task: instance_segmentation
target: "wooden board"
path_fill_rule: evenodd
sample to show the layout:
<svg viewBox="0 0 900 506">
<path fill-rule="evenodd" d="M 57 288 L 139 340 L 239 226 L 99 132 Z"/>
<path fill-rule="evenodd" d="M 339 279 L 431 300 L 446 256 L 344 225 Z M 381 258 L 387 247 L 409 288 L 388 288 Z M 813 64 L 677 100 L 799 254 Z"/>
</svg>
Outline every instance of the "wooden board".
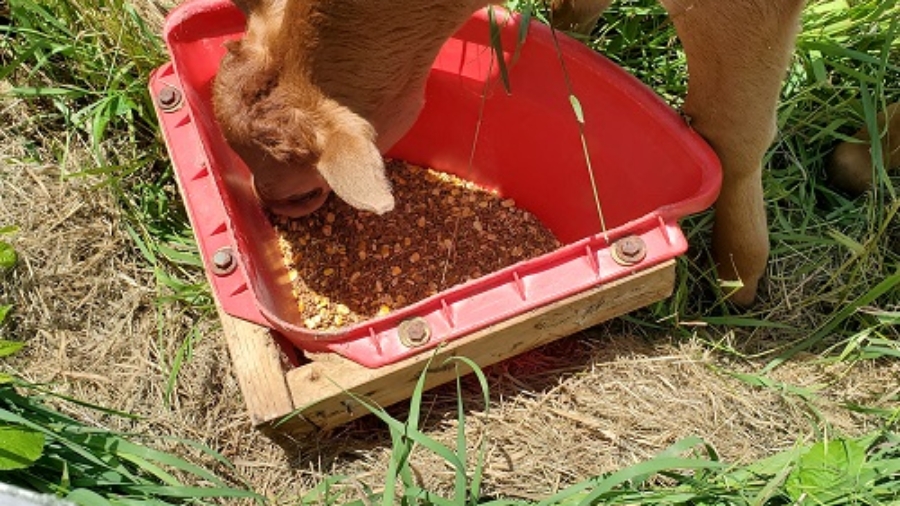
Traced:
<svg viewBox="0 0 900 506">
<path fill-rule="evenodd" d="M 368 413 L 346 391 L 352 392 L 384 407 L 409 398 L 423 368 L 434 356 L 427 380 L 428 389 L 455 379 L 456 367 L 444 362 L 447 357 L 464 356 L 485 367 L 662 299 L 670 295 L 674 285 L 675 264 L 673 260 L 609 284 L 583 292 L 516 317 L 451 342 L 441 348 L 377 369 L 369 369 L 333 354 L 307 355 L 308 362 L 298 366 L 290 366 L 284 352 L 267 329 L 232 317 L 220 311 L 224 332 L 239 383 L 254 425 L 272 435 L 298 437 L 307 433 L 336 426 Z M 283 418 L 290 414 L 296 415 L 283 423 Z"/>
</svg>

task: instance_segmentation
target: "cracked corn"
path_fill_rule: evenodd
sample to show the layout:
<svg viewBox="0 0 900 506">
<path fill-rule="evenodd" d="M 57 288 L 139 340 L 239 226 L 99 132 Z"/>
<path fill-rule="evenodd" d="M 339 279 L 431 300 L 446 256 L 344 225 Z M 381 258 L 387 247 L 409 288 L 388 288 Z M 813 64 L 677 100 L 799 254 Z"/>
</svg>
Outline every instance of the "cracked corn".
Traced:
<svg viewBox="0 0 900 506">
<path fill-rule="evenodd" d="M 272 217 L 292 283 L 302 321 L 309 330 L 333 330 L 385 314 L 428 297 L 442 290 L 559 248 L 560 244 L 533 215 L 516 207 L 513 200 L 505 199 L 454 176 L 395 161 L 388 163 L 388 175 L 392 183 L 396 202 L 395 210 L 382 216 L 356 210 L 333 196 L 313 215 L 295 219 Z"/>
</svg>

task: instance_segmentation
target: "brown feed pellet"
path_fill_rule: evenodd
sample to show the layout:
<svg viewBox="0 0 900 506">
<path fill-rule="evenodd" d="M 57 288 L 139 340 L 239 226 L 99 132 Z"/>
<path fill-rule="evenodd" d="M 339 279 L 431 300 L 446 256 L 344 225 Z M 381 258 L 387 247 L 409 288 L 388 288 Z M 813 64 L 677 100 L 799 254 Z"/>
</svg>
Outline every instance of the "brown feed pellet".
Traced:
<svg viewBox="0 0 900 506">
<path fill-rule="evenodd" d="M 392 183 L 396 202 L 394 210 L 382 216 L 356 210 L 333 196 L 313 215 L 295 219 L 272 216 L 292 283 L 302 320 L 308 329 L 332 330 L 367 320 L 414 303 L 449 287 L 557 249 L 561 245 L 533 215 L 516 207 L 514 202 L 453 176 L 395 161 L 389 161 L 387 173 Z"/>
</svg>

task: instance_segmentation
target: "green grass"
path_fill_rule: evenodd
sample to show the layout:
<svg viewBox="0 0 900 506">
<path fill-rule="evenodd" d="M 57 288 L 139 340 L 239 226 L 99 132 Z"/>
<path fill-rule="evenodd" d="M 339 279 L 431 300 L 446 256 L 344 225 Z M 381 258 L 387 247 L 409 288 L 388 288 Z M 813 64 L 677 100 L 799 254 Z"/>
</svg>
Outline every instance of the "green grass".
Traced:
<svg viewBox="0 0 900 506">
<path fill-rule="evenodd" d="M 62 414 L 41 402 L 41 397 L 54 397 L 35 385 L 13 378 L 0 383 L 0 440 L 4 443 L 0 453 L 0 481 L 20 487 L 66 498 L 79 505 L 140 505 L 213 504 L 205 499 L 230 498 L 263 499 L 249 489 L 230 485 L 217 474 L 169 452 L 160 451 L 135 441 L 138 437 L 89 426 Z M 181 452 L 198 451 L 226 470 L 233 470 L 229 462 L 211 449 L 190 441 L 169 440 L 164 442 L 183 446 Z M 109 414 L 125 415 L 94 407 Z"/>
<path fill-rule="evenodd" d="M 876 166 L 874 191 L 854 200 L 825 186 L 823 168 L 827 153 L 900 96 L 900 6 L 884 0 L 810 0 L 778 116 L 779 134 L 767 158 L 764 180 L 773 249 L 762 302 L 750 311 L 733 307 L 720 295 L 705 244 L 712 216 L 706 212 L 683 222 L 693 248 L 680 262 L 675 295 L 626 318 L 649 329 L 700 335 L 715 349 L 734 356 L 765 355 L 770 361 L 769 369 L 736 378 L 760 388 L 785 389 L 793 396 L 816 395 L 772 381 L 767 373 L 800 350 L 812 350 L 825 361 L 891 360 L 900 356 L 900 202 L 896 195 L 898 177 Z M 209 314 L 213 301 L 202 276 L 198 253 L 167 162 L 146 86 L 148 73 L 166 58 L 160 42 L 126 0 L 9 0 L 11 27 L 0 26 L 0 77 L 14 82 L 13 94 L 30 99 L 35 136 L 30 150 L 34 159 L 65 161 L 70 145 L 90 145 L 92 165 L 65 176 L 101 175 L 104 187 L 119 198 L 134 245 L 156 274 L 160 305 L 173 304 L 198 317 Z M 686 439 L 647 462 L 572 486 L 541 504 L 797 504 L 890 504 L 899 494 L 895 477 L 900 470 L 896 412 L 880 412 L 885 430 L 862 439 L 825 439 L 738 469 L 720 461 L 713 448 L 696 439 Z M 482 496 L 480 448 L 472 456 L 464 431 L 466 408 L 460 404 L 458 441 L 454 448 L 443 447 L 418 428 L 420 392 L 413 398 L 409 420 L 402 422 L 373 407 L 392 433 L 393 465 L 378 491 L 335 476 L 300 501 L 305 504 L 465 504 L 487 501 L 513 505 L 519 502 Z M 677 107 L 685 89 L 684 58 L 663 10 L 652 0 L 618 1 L 586 42 L 629 70 Z M 87 466 L 95 456 L 114 470 L 121 490 L 158 492 L 171 476 L 138 464 L 133 453 L 121 455 L 122 435 L 98 434 L 77 422 L 48 411 L 32 397 L 0 385 L 7 412 L 21 416 L 14 423 L 44 434 L 63 454 L 46 469 L 58 475 L 18 482 L 59 493 L 74 490 L 71 480 L 61 489 L 60 465 Z M 408 465 L 415 451 L 433 451 L 442 457 L 456 474 L 455 496 L 441 497 L 418 486 Z M 167 389 L 170 393 L 181 364 L 188 359 L 196 333 L 191 333 L 165 368 L 171 372 Z M 874 412 L 865 406 L 847 406 L 860 412 Z M 87 490 L 98 491 L 101 484 L 88 482 Z"/>
</svg>

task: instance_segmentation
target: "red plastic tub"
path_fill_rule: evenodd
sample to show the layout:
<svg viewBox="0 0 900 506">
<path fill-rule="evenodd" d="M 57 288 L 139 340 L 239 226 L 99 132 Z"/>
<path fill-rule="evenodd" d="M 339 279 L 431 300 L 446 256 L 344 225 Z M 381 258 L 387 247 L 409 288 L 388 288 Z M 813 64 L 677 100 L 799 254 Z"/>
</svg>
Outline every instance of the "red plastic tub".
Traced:
<svg viewBox="0 0 900 506">
<path fill-rule="evenodd" d="M 506 93 L 492 59 L 487 15 L 480 11 L 443 47 L 429 76 L 426 105 L 415 126 L 388 156 L 458 175 L 499 192 L 537 216 L 565 245 L 554 252 L 487 275 L 381 317 L 334 332 L 309 331 L 302 325 L 273 229 L 253 195 L 246 167 L 224 142 L 213 116 L 209 91 L 227 40 L 242 36 L 244 16 L 226 0 L 192 0 L 171 12 L 164 31 L 172 62 L 155 71 L 150 84 L 169 152 L 217 300 L 226 313 L 272 328 L 306 352 L 335 352 L 370 368 L 385 365 L 571 295 L 638 272 L 682 254 L 687 246 L 677 219 L 709 207 L 717 194 L 722 174 L 715 154 L 668 105 L 622 69 L 574 40 L 558 36 L 572 88 L 583 110 L 585 134 L 607 229 L 601 230 L 576 118 L 565 79 L 549 29 L 533 23 L 516 59 L 512 59 L 519 31 L 517 18 L 503 18 L 502 38 L 512 91 Z M 646 257 L 635 265 L 622 265 L 613 258 L 611 243 L 632 234 L 646 243 Z M 423 319 L 432 332 L 427 344 L 418 348 L 405 346 L 397 334 L 400 323 L 415 317 Z"/>
</svg>

